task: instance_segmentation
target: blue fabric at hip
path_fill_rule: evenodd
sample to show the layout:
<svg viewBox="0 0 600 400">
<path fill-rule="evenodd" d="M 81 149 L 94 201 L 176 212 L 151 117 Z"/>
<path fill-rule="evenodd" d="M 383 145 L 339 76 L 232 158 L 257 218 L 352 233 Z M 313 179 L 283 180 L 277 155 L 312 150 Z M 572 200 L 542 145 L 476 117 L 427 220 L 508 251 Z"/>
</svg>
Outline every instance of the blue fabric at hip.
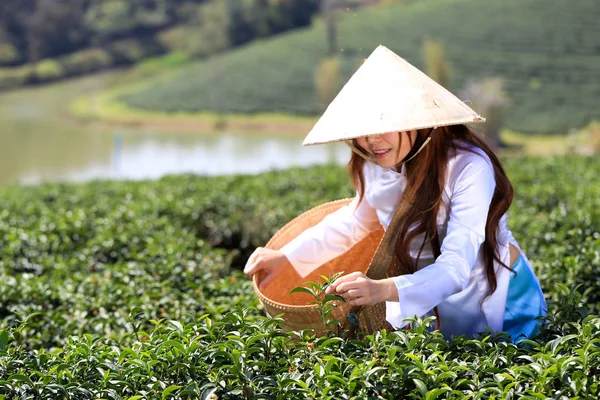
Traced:
<svg viewBox="0 0 600 400">
<path fill-rule="evenodd" d="M 535 276 L 521 254 L 519 258 L 511 268 L 517 273 L 511 273 L 506 305 L 503 330 L 509 333 L 513 342 L 517 343 L 524 338 L 530 338 L 539 332 L 542 322 L 538 317 L 545 315 L 545 303 L 542 291 Z"/>
</svg>

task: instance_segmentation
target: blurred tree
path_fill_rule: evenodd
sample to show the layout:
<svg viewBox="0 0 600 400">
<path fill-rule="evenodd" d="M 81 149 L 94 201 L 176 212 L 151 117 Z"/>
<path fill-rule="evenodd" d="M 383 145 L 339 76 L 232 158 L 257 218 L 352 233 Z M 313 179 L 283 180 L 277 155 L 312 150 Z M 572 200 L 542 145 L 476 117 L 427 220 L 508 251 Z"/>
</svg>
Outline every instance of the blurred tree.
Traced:
<svg viewBox="0 0 600 400">
<path fill-rule="evenodd" d="M 319 0 L 227 0 L 228 7 L 231 18 L 231 24 L 229 30 L 230 39 L 232 44 L 236 45 L 244 43 L 259 37 L 263 37 L 282 32 L 294 28 L 308 25 L 312 22 L 312 17 L 319 9 Z"/>
<path fill-rule="evenodd" d="M 593 122 L 588 126 L 586 130 L 589 134 L 590 139 L 591 137 L 590 143 L 587 149 L 591 149 L 593 153 L 600 153 L 600 123 L 598 122 Z"/>
<path fill-rule="evenodd" d="M 472 80 L 468 82 L 465 88 L 458 94 L 462 99 L 471 103 L 470 106 L 486 119 L 484 136 L 489 145 L 495 150 L 500 146 L 500 133 L 502 126 L 502 119 L 504 110 L 508 104 L 508 99 L 504 87 L 504 80 L 500 77 L 489 77 L 479 80 Z"/>
<path fill-rule="evenodd" d="M 86 37 L 82 19 L 82 3 L 77 0 L 4 0 L 0 6 L 0 27 L 5 33 L 5 37 L 20 53 L 25 54 L 28 61 L 35 62 L 46 57 L 68 53 L 85 43 Z"/>
<path fill-rule="evenodd" d="M 176 19 L 181 22 L 169 28 L 161 31 L 157 36 L 158 41 L 166 48 L 168 52 L 175 52 L 182 53 L 191 57 L 205 56 L 210 47 L 207 47 L 203 38 L 204 32 L 202 28 L 203 24 L 203 13 L 208 18 L 211 11 L 203 11 L 204 6 L 202 4 L 207 2 L 203 1 L 185 1 L 176 8 Z"/>
<path fill-rule="evenodd" d="M 327 46 L 329 55 L 332 55 L 336 53 L 338 48 L 337 41 L 337 29 L 336 12 L 337 0 L 322 0 L 321 5 L 321 11 L 326 26 Z"/>
<path fill-rule="evenodd" d="M 96 0 L 87 10 L 85 14 L 85 19 L 86 25 L 90 28 L 93 33 L 93 44 L 98 45 L 104 44 L 110 41 L 123 36 L 124 33 L 132 31 L 138 25 L 138 21 L 135 15 L 134 1 L 126 0 Z"/>
<path fill-rule="evenodd" d="M 25 54 L 26 40 L 25 36 L 26 30 L 23 21 L 27 13 L 32 12 L 35 4 L 33 0 L 4 0 L 0 2 L 0 27 L 3 32 L 3 39 L 10 43 L 16 48 L 17 48 L 20 54 Z"/>
<path fill-rule="evenodd" d="M 205 55 L 212 54 L 227 48 L 231 44 L 229 33 L 232 19 L 231 10 L 227 1 L 217 0 L 219 1 L 209 1 L 201 7 L 200 18 L 201 32 L 201 42 L 199 48 L 199 55 Z"/>
<path fill-rule="evenodd" d="M 64 69 L 57 61 L 47 59 L 40 62 L 35 65 L 34 70 L 35 79 L 39 82 L 47 82 L 55 80 L 61 78 L 64 74 Z"/>
<path fill-rule="evenodd" d="M 423 41 L 423 48 L 425 69 L 425 73 L 431 78 L 441 85 L 441 86 L 448 87 L 451 67 L 445 56 L 444 45 L 440 42 L 427 38 Z"/>
<path fill-rule="evenodd" d="M 291 23 L 292 27 L 301 27 L 310 25 L 312 22 L 313 16 L 319 12 L 320 8 L 320 0 L 290 0 L 286 1 L 283 1 L 280 7 L 286 11 L 287 15 L 289 15 L 291 19 Z M 272 2 L 276 2 L 276 0 L 272 0 Z"/>
<path fill-rule="evenodd" d="M 21 56 L 18 50 L 8 39 L 8 35 L 0 24 L 0 65 L 13 65 L 17 64 L 20 60 Z"/>
<path fill-rule="evenodd" d="M 64 75 L 68 76 L 110 66 L 116 63 L 130 63 L 146 57 L 167 51 L 177 51 L 192 56 L 204 56 L 263 37 L 310 24 L 314 15 L 319 11 L 320 0 L 0 0 L 0 65 L 16 66 L 28 62 L 31 67 L 44 72 L 44 76 L 61 76 L 51 62 L 36 66 L 42 60 L 53 59 L 64 67 Z M 81 57 L 75 53 L 85 52 Z M 88 55 L 94 56 L 87 60 Z"/>
<path fill-rule="evenodd" d="M 140 25 L 148 27 L 161 27 L 165 26 L 170 22 L 172 13 L 169 11 L 168 0 L 150 0 L 152 1 L 144 0 L 145 1 L 139 0 L 133 5 L 136 5 L 136 22 Z"/>
<path fill-rule="evenodd" d="M 21 60 L 20 54 L 15 46 L 8 42 L 0 39 L 0 65 L 8 65 L 8 66 L 17 64 Z"/>
<path fill-rule="evenodd" d="M 317 109 L 320 112 L 324 111 L 333 100 L 339 91 L 340 89 L 341 61 L 339 56 L 329 56 L 321 60 L 314 73 L 314 78 L 315 90 L 317 97 L 316 101 Z"/>
<path fill-rule="evenodd" d="M 268 8 L 267 0 L 228 0 L 225 2 L 229 18 L 228 34 L 232 45 L 238 45 L 247 42 L 257 36 L 257 31 L 268 31 L 268 27 L 266 19 L 267 8 Z"/>
</svg>

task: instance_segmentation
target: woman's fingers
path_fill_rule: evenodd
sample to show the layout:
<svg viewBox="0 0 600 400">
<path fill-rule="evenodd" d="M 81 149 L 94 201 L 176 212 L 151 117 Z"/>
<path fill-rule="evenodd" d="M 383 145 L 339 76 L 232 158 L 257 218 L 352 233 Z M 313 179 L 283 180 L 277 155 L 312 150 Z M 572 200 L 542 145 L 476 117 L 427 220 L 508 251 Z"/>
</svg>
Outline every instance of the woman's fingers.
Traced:
<svg viewBox="0 0 600 400">
<path fill-rule="evenodd" d="M 255 263 L 257 258 L 260 253 L 262 248 L 258 247 L 260 248 L 255 249 L 255 251 L 251 254 L 246 263 L 246 265 L 244 269 L 244 273 L 247 273 L 247 270 Z"/>
<path fill-rule="evenodd" d="M 251 264 L 247 264 L 243 272 L 250 278 L 259 270 L 260 270 L 260 263 L 256 262 L 255 262 Z"/>
<path fill-rule="evenodd" d="M 353 288 L 360 287 L 363 283 L 358 279 L 366 276 L 361 272 L 354 272 L 343 276 L 339 278 L 328 287 L 325 293 L 332 293 L 336 292 L 338 293 L 342 293 L 350 289 L 355 289 Z"/>
<path fill-rule="evenodd" d="M 366 297 L 358 297 L 360 298 L 356 298 L 348 300 L 347 303 L 348 304 L 352 306 L 358 306 L 367 305 L 370 303 Z"/>
<path fill-rule="evenodd" d="M 252 272 L 255 265 L 255 261 L 254 258 L 255 253 L 253 253 L 249 258 L 247 261 L 245 266 L 243 270 L 244 274 L 251 276 L 251 272 Z"/>
<path fill-rule="evenodd" d="M 249 277 L 251 278 L 256 272 L 264 267 L 263 262 L 263 257 L 260 256 L 263 252 L 263 248 L 259 247 L 252 253 L 247 262 L 243 272 Z"/>
<path fill-rule="evenodd" d="M 348 282 L 344 282 L 339 285 L 338 284 L 337 290 L 336 288 L 337 293 L 343 293 L 347 292 L 352 289 L 358 289 L 363 288 L 368 285 L 368 281 L 365 279 L 361 279 L 361 277 L 359 277 L 354 280 Z"/>
<path fill-rule="evenodd" d="M 358 306 L 375 304 L 385 299 L 385 296 L 380 293 L 378 281 L 371 280 L 362 274 L 360 274 L 353 280 L 340 283 L 336 289 L 336 293 L 342 296 L 350 306 Z"/>
<path fill-rule="evenodd" d="M 265 281 L 261 281 L 261 287 L 273 280 L 272 273 L 276 271 L 278 276 L 280 270 L 286 266 L 287 259 L 280 251 L 276 250 L 258 247 L 249 258 L 244 269 L 244 273 L 251 279 L 258 271 L 264 271 L 267 275 L 265 277 Z"/>
<path fill-rule="evenodd" d="M 348 300 L 351 299 L 361 297 L 364 295 L 363 291 L 359 289 L 352 289 L 343 293 L 343 297 Z"/>
<path fill-rule="evenodd" d="M 362 287 L 363 288 L 349 290 L 342 295 L 348 304 L 352 306 L 365 305 L 371 305 L 377 303 L 374 296 L 370 293 L 368 288 Z"/>
<path fill-rule="evenodd" d="M 353 273 L 346 275 L 340 277 L 327 288 L 326 291 L 327 294 L 333 293 L 337 291 L 339 293 L 338 287 L 343 284 L 347 282 L 352 282 L 359 278 L 360 277 L 364 276 L 364 274 L 360 272 L 353 272 Z"/>
<path fill-rule="evenodd" d="M 249 260 L 245 267 L 243 272 L 248 276 L 250 277 L 259 269 L 258 267 L 260 264 L 261 263 L 257 260 L 251 261 Z"/>
</svg>

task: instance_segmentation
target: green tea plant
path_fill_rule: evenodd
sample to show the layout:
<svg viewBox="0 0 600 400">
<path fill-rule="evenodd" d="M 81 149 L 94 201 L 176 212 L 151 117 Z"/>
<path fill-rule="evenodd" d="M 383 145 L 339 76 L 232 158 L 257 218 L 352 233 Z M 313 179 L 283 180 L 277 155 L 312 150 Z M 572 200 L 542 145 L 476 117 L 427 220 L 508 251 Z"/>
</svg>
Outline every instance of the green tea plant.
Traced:
<svg viewBox="0 0 600 400">
<path fill-rule="evenodd" d="M 216 322 L 206 316 L 197 317 L 184 324 L 174 321 L 158 321 L 145 340 L 133 340 L 129 346 L 119 344 L 107 338 L 73 335 L 61 349 L 29 351 L 12 338 L 16 327 L 0 332 L 0 395 L 52 399 L 58 396 L 81 398 L 134 399 L 166 398 L 177 399 L 217 397 L 242 399 L 298 397 L 319 398 L 506 398 L 593 398 L 600 393 L 600 318 L 592 315 L 574 322 L 568 332 L 543 330 L 544 340 L 535 339 L 519 345 L 504 341 L 501 336 L 487 335 L 472 339 L 462 336 L 448 341 L 438 332 L 429 330 L 433 320 L 414 320 L 410 331 L 379 332 L 366 336 L 363 340 L 305 336 L 302 332 L 287 333 L 278 328 L 279 319 L 251 316 L 252 310 L 235 309 Z"/>
<path fill-rule="evenodd" d="M 320 276 L 323 281 L 322 283 L 314 282 L 306 282 L 304 286 L 296 287 L 291 290 L 289 294 L 298 293 L 309 293 L 315 300 L 308 303 L 311 304 L 315 304 L 320 315 L 324 330 L 330 333 L 330 335 L 335 333 L 339 334 L 342 326 L 341 322 L 333 317 L 334 302 L 340 302 L 345 303 L 345 299 L 341 296 L 334 294 L 326 294 L 325 291 L 344 271 L 333 274 L 330 278 L 323 275 Z"/>
</svg>

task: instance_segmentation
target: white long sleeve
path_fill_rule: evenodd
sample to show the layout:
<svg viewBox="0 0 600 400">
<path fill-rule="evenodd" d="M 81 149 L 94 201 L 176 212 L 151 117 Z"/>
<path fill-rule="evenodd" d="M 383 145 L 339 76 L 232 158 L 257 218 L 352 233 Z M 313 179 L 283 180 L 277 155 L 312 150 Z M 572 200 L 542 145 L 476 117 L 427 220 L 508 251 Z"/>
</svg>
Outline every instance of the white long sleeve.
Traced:
<svg viewBox="0 0 600 400">
<path fill-rule="evenodd" d="M 386 319 L 395 327 L 403 326 L 402 320 L 416 315 L 423 316 L 451 296 L 464 290 L 470 281 L 472 270 L 477 261 L 481 245 L 485 239 L 485 229 L 488 211 L 495 189 L 494 171 L 488 161 L 476 155 L 462 168 L 458 168 L 453 171 L 454 186 L 451 191 L 448 222 L 445 236 L 441 245 L 441 254 L 434 263 L 419 270 L 412 274 L 392 278 L 398 288 L 399 302 L 388 302 Z"/>
<path fill-rule="evenodd" d="M 379 220 L 375 211 L 364 198 L 358 205 L 358 194 L 350 203 L 324 218 L 320 223 L 305 231 L 281 249 L 282 253 L 286 256 L 292 265 L 301 276 L 305 277 L 311 272 L 320 266 L 345 252 L 371 232 L 380 228 Z"/>
</svg>

